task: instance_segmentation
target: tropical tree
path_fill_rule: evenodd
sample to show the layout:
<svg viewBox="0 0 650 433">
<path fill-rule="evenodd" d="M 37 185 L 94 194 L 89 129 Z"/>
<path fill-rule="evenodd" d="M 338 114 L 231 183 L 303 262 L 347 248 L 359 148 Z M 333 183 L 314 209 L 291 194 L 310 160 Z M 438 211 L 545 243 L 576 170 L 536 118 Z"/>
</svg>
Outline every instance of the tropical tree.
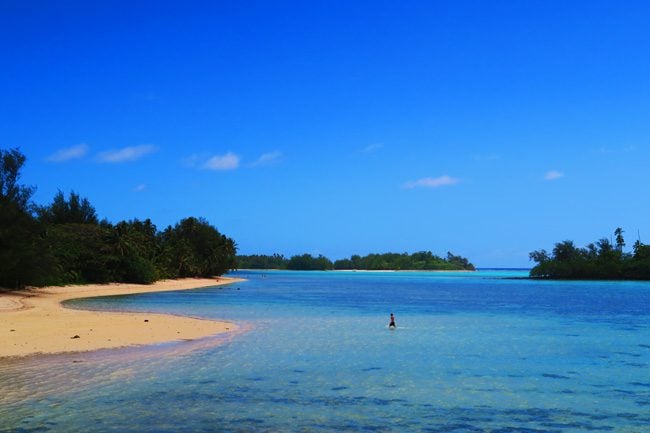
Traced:
<svg viewBox="0 0 650 433">
<path fill-rule="evenodd" d="M 223 235 L 203 218 L 190 217 L 182 220 L 173 227 L 169 226 L 160 236 L 161 252 L 159 262 L 167 277 L 177 277 L 200 276 L 205 277 L 222 274 L 235 267 L 236 244 L 233 240 Z"/>
<path fill-rule="evenodd" d="M 624 245 L 625 247 L 625 242 L 623 236 L 624 231 L 619 227 L 614 232 L 616 243 L 616 247 L 619 252 L 622 252 Z"/>
<path fill-rule="evenodd" d="M 333 265 L 331 261 L 322 255 L 315 257 L 310 254 L 304 254 L 302 255 L 295 255 L 290 258 L 287 265 L 287 268 L 293 270 L 329 270 L 333 269 Z"/>
<path fill-rule="evenodd" d="M 0 150 L 0 287 L 21 287 L 34 281 L 40 281 L 49 271 L 50 261 L 44 244 L 42 235 L 43 229 L 33 217 L 31 212 L 32 206 L 30 200 L 36 188 L 19 184 L 22 167 L 27 159 L 18 149 Z"/>
<path fill-rule="evenodd" d="M 24 212 L 29 212 L 30 200 L 36 188 L 19 184 L 20 172 L 27 158 L 17 149 L 4 150 L 0 149 L 0 204 L 5 204 L 10 205 Z"/>
<path fill-rule="evenodd" d="M 239 269 L 286 269 L 288 261 L 283 255 L 276 253 L 270 256 L 268 255 L 238 255 L 236 258 L 237 262 L 235 266 Z"/>
<path fill-rule="evenodd" d="M 156 227 L 149 219 L 142 221 L 136 220 L 122 221 L 111 228 L 108 242 L 115 267 L 114 273 L 119 281 L 148 284 L 154 282 L 159 276 L 155 261 L 159 251 Z"/>
<path fill-rule="evenodd" d="M 65 200 L 65 195 L 59 190 L 50 205 L 38 209 L 39 218 L 44 222 L 51 224 L 63 224 L 67 223 L 86 224 L 98 224 L 98 220 L 95 209 L 86 198 L 82 198 L 75 192 L 71 191 L 69 200 Z"/>
<path fill-rule="evenodd" d="M 16 149 L 0 150 L 0 287 L 14 288 L 29 285 L 59 285 L 77 283 L 129 282 L 150 283 L 161 277 L 220 275 L 235 266 L 236 243 L 222 234 L 203 219 L 187 218 L 160 234 L 150 219 L 125 221 L 113 225 L 105 220 L 99 221 L 95 209 L 87 199 L 72 191 L 68 199 L 60 190 L 49 205 L 37 207 L 30 201 L 35 188 L 19 184 L 21 170 L 27 158 Z"/>
<path fill-rule="evenodd" d="M 622 252 L 625 245 L 622 228 L 617 228 L 614 233 L 616 241 L 615 245 L 607 238 L 602 238 L 596 242 L 588 244 L 586 248 L 576 248 L 572 241 L 565 241 L 556 244 L 550 257 L 544 250 L 535 251 L 529 254 L 530 259 L 538 263 L 530 272 L 531 277 L 563 279 L 650 279 L 650 246 L 643 245 L 639 240 L 634 245 L 633 254 Z"/>
</svg>

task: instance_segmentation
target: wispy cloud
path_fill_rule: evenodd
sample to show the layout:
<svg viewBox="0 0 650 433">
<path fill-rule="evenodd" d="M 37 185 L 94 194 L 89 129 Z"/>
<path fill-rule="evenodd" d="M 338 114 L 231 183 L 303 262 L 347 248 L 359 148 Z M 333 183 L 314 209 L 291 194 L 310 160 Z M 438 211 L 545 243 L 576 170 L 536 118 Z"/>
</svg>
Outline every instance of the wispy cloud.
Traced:
<svg viewBox="0 0 650 433">
<path fill-rule="evenodd" d="M 462 180 L 446 175 L 435 178 L 427 177 L 414 181 L 410 181 L 404 184 L 407 189 L 411 189 L 420 187 L 429 188 L 435 188 L 452 185 L 459 183 Z"/>
<path fill-rule="evenodd" d="M 619 147 L 614 147 L 602 146 L 597 149 L 598 152 L 602 154 L 623 153 L 627 153 L 634 152 L 638 149 L 636 145 L 625 145 L 627 146 Z"/>
<path fill-rule="evenodd" d="M 108 163 L 118 163 L 134 161 L 154 152 L 157 151 L 157 147 L 152 145 L 140 145 L 138 146 L 134 146 L 102 152 L 98 155 L 97 159 L 101 162 Z"/>
<path fill-rule="evenodd" d="M 280 151 L 275 151 L 262 154 L 256 161 L 251 164 L 251 168 L 252 167 L 271 165 L 277 163 L 280 161 L 283 155 Z"/>
<path fill-rule="evenodd" d="M 233 170 L 238 168 L 240 163 L 240 157 L 232 152 L 228 152 L 227 154 L 214 156 L 209 159 L 201 166 L 205 169 L 214 170 Z"/>
<path fill-rule="evenodd" d="M 146 184 L 139 184 L 133 188 L 133 191 L 136 192 L 142 192 L 146 190 L 147 186 Z"/>
<path fill-rule="evenodd" d="M 556 170 L 550 170 L 544 175 L 544 179 L 548 181 L 551 181 L 559 179 L 563 177 L 564 177 L 564 173 L 560 172 Z"/>
<path fill-rule="evenodd" d="M 371 144 L 363 148 L 360 152 L 363 153 L 371 153 L 377 151 L 382 148 L 383 148 L 383 144 L 379 143 L 373 143 L 375 144 Z"/>
<path fill-rule="evenodd" d="M 82 158 L 88 153 L 89 147 L 84 143 L 78 145 L 58 150 L 58 151 L 48 157 L 47 160 L 51 162 L 59 163 L 68 161 L 74 159 Z"/>
</svg>

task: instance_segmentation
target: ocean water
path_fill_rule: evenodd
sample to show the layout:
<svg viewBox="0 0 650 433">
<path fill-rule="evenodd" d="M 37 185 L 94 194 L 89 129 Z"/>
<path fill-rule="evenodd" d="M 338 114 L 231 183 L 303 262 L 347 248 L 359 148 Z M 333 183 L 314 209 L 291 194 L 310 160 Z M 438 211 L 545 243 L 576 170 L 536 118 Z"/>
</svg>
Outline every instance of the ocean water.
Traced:
<svg viewBox="0 0 650 433">
<path fill-rule="evenodd" d="M 483 271 L 472 273 L 259 272 L 236 272 L 249 281 L 218 288 L 72 301 L 70 307 L 81 308 L 161 312 L 230 320 L 242 325 L 242 333 L 194 342 L 176 342 L 153 347 L 0 361 L 0 432 L 522 432 L 649 432 L 650 424 L 650 282 L 565 282 L 533 281 L 511 278 L 527 275 L 520 271 Z M 396 315 L 397 330 L 387 329 L 390 312 Z"/>
</svg>

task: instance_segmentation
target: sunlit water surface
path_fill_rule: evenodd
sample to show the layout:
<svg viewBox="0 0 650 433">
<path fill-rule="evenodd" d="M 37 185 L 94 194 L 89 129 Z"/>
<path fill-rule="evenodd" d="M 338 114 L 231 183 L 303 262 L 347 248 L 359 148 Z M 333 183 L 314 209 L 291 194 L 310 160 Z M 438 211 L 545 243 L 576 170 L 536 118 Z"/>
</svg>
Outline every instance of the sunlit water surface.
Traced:
<svg viewBox="0 0 650 433">
<path fill-rule="evenodd" d="M 249 281 L 218 288 L 73 301 L 71 306 L 78 308 L 164 312 L 210 318 L 224 318 L 241 324 L 246 331 L 230 337 L 200 342 L 180 342 L 148 348 L 0 361 L 0 432 L 330 432 L 353 431 L 388 432 L 650 432 L 650 284 L 633 282 L 542 282 L 501 278 L 527 275 L 516 271 L 482 271 L 475 273 L 450 273 L 238 272 Z M 395 313 L 398 328 L 393 331 L 387 328 L 389 312 Z"/>
</svg>

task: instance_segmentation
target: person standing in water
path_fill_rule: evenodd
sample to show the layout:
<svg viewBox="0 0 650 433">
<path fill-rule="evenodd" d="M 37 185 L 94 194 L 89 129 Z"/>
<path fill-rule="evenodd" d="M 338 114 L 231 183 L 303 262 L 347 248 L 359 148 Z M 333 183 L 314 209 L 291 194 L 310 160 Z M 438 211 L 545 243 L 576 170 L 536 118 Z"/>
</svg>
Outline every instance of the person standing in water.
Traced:
<svg viewBox="0 0 650 433">
<path fill-rule="evenodd" d="M 395 319 L 393 313 L 390 313 L 390 320 L 389 327 L 390 329 L 394 329 L 396 328 Z"/>
</svg>

